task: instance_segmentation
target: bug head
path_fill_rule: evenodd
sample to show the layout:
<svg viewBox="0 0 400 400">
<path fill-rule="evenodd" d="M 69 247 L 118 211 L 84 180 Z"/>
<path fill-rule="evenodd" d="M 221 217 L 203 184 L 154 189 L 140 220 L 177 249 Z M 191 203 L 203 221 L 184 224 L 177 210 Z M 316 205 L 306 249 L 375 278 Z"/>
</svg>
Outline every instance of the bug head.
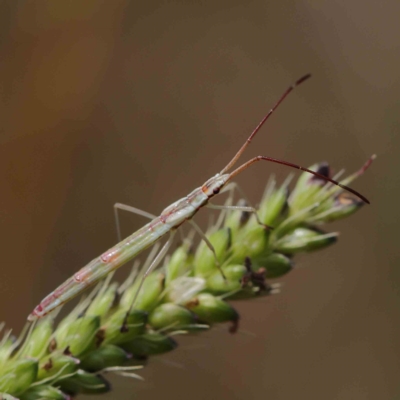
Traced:
<svg viewBox="0 0 400 400">
<path fill-rule="evenodd" d="M 218 194 L 228 181 L 229 180 L 230 174 L 216 174 L 215 176 L 211 178 L 202 186 L 202 190 L 205 195 L 209 198 L 211 198 L 214 196 Z"/>
<path fill-rule="evenodd" d="M 44 316 L 45 314 L 43 309 L 39 304 L 31 313 L 28 317 L 27 320 L 31 322 L 32 322 Z"/>
</svg>

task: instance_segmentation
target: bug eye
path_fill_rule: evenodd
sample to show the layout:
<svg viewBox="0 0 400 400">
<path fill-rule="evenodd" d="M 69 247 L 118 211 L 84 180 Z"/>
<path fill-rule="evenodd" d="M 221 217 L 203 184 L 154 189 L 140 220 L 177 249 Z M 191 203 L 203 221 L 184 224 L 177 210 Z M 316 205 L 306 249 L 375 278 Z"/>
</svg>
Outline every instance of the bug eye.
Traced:
<svg viewBox="0 0 400 400">
<path fill-rule="evenodd" d="M 213 194 L 218 194 L 220 192 L 220 188 L 218 187 L 213 189 Z"/>
</svg>

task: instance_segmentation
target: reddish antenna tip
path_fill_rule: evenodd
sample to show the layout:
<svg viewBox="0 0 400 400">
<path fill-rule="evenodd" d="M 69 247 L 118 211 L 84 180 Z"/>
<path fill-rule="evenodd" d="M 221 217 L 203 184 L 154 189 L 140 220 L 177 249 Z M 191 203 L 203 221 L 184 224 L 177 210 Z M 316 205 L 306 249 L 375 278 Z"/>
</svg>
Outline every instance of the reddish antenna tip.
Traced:
<svg viewBox="0 0 400 400">
<path fill-rule="evenodd" d="M 302 83 L 308 79 L 312 76 L 309 72 L 308 74 L 307 74 L 302 77 L 297 81 L 296 82 L 294 86 L 296 86 Z"/>
<path fill-rule="evenodd" d="M 295 87 L 299 85 L 311 77 L 311 74 L 309 73 L 298 79 L 295 83 L 290 86 L 286 90 L 275 104 L 264 117 L 256 127 L 246 141 L 235 155 L 231 160 L 222 170 L 219 174 L 223 174 L 230 170 L 236 162 L 258 132 L 264 124 L 272 114 L 279 106 L 288 95 L 290 93 L 295 89 Z"/>
</svg>

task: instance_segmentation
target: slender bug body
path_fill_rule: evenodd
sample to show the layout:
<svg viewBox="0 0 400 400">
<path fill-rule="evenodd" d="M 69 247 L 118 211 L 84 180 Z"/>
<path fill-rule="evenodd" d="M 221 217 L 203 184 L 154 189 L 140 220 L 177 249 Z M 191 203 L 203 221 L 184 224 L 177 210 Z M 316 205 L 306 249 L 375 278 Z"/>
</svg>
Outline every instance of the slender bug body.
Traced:
<svg viewBox="0 0 400 400">
<path fill-rule="evenodd" d="M 177 228 L 184 222 L 192 217 L 211 197 L 215 196 L 228 180 L 230 174 L 217 174 L 202 186 L 196 189 L 187 196 L 181 199 L 169 206 L 157 217 L 125 239 L 120 242 L 92 261 L 76 273 L 46 297 L 42 301 L 29 316 L 27 320 L 32 321 L 45 315 L 66 302 L 80 293 L 87 287 L 97 282 L 136 256 L 172 230 Z"/>
<path fill-rule="evenodd" d="M 252 133 L 236 154 L 224 169 L 188 195 L 169 206 L 157 217 L 137 231 L 108 250 L 85 266 L 46 297 L 42 301 L 32 312 L 28 317 L 28 321 L 33 321 L 44 316 L 82 292 L 88 287 L 101 280 L 108 274 L 121 266 L 136 256 L 168 233 L 174 232 L 181 224 L 190 219 L 213 197 L 218 194 L 231 179 L 258 161 L 268 161 L 289 166 L 312 174 L 326 181 L 334 184 L 354 194 L 367 203 L 370 203 L 366 198 L 354 190 L 320 174 L 295 164 L 265 156 L 257 156 L 247 161 L 232 172 L 228 173 L 265 122 L 290 92 L 311 76 L 307 75 L 300 79 L 293 85 L 288 88 L 275 105 L 266 115 Z M 371 163 L 372 157 L 359 172 L 362 173 Z M 169 246 L 164 246 L 163 255 Z"/>
</svg>

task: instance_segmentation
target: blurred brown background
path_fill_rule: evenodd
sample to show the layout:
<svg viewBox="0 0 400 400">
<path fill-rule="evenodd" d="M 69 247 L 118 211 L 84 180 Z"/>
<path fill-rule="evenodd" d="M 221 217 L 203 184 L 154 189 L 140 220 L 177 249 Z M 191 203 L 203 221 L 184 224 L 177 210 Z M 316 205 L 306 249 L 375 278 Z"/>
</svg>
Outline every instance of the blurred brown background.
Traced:
<svg viewBox="0 0 400 400">
<path fill-rule="evenodd" d="M 340 243 L 328 250 L 297 259 L 298 270 L 283 279 L 284 289 L 280 296 L 236 305 L 242 315 L 241 333 L 230 337 L 225 327 L 197 337 L 185 338 L 177 351 L 153 360 L 142 372 L 146 382 L 112 378 L 116 390 L 106 398 L 153 398 L 289 399 L 400 399 L 399 288 L 398 244 L 400 51 L 399 4 L 398 0 L 374 1 L 216 1 L 212 2 L 100 0 L 70 1 L 0 1 L 0 222 L 2 266 L 0 270 L 1 318 L 18 331 L 37 302 L 63 280 L 116 241 L 112 206 L 117 200 L 156 213 L 221 169 L 270 106 L 293 80 L 310 71 L 315 75 L 283 104 L 246 155 L 264 154 L 307 165 L 326 159 L 337 169 L 355 170 L 373 153 L 380 155 L 372 169 L 353 186 L 371 199 L 372 204 L 353 217 L 329 228 L 342 231 Z M 290 171 L 268 164 L 256 166 L 238 179 L 250 198 L 256 203 L 272 170 L 282 179 Z M 123 233 L 128 234 L 145 222 L 141 217 L 123 215 Z M 199 219 L 208 218 L 205 209 Z"/>
</svg>

